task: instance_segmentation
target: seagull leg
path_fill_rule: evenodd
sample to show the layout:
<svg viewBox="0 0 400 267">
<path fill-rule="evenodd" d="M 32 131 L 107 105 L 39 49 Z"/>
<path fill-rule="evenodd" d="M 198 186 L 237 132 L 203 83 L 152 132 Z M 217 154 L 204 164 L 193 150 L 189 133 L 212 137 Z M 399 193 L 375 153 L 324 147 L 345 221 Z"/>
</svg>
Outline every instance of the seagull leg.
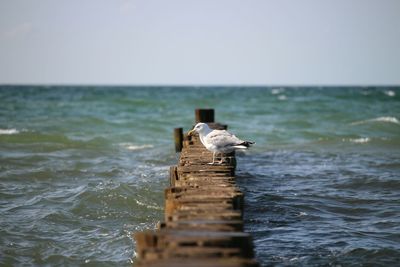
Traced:
<svg viewBox="0 0 400 267">
<path fill-rule="evenodd" d="M 215 163 L 215 158 L 216 152 L 213 152 L 213 159 L 212 163 L 207 163 L 210 165 L 214 165 Z"/>
<path fill-rule="evenodd" d="M 221 165 L 224 161 L 224 159 L 222 155 L 222 153 L 220 153 L 220 161 L 217 163 Z"/>
</svg>

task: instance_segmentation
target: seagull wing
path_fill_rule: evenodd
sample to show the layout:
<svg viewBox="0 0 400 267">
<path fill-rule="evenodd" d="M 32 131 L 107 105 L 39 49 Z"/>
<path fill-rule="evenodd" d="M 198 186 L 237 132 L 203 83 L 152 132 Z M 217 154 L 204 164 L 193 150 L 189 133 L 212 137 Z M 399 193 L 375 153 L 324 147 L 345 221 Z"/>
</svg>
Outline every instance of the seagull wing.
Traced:
<svg viewBox="0 0 400 267">
<path fill-rule="evenodd" d="M 230 133 L 225 130 L 214 130 L 206 136 L 207 140 L 207 144 L 208 143 L 220 148 L 227 147 L 242 145 L 245 141 L 241 140 L 234 135 Z"/>
</svg>

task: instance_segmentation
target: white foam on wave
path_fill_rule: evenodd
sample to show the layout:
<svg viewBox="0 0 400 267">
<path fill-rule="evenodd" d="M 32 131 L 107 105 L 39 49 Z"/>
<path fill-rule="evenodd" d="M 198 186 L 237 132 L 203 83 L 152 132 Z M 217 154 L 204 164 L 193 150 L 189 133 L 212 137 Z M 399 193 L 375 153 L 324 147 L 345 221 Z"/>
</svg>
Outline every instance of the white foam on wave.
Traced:
<svg viewBox="0 0 400 267">
<path fill-rule="evenodd" d="M 278 97 L 278 101 L 279 100 L 283 101 L 287 99 L 288 98 L 284 95 L 279 95 Z"/>
<path fill-rule="evenodd" d="M 358 125 L 373 122 L 387 122 L 396 124 L 400 124 L 400 122 L 397 118 L 393 117 L 377 117 L 379 118 L 375 118 L 361 121 L 352 122 L 351 125 Z"/>
<path fill-rule="evenodd" d="M 133 151 L 140 150 L 144 149 L 153 148 L 154 146 L 150 144 L 137 145 L 132 143 L 124 143 L 120 144 L 120 145 L 129 150 Z"/>
<path fill-rule="evenodd" d="M 285 91 L 285 89 L 283 88 L 274 88 L 272 89 L 271 90 L 271 94 L 275 95 L 278 94 L 279 94 Z"/>
<path fill-rule="evenodd" d="M 138 205 L 143 206 L 149 209 L 159 210 L 163 210 L 163 208 L 155 205 L 147 204 L 136 199 L 135 200 L 135 201 Z"/>
<path fill-rule="evenodd" d="M 354 143 L 362 144 L 364 143 L 368 143 L 371 139 L 367 137 L 365 137 L 363 138 L 350 139 L 347 141 Z"/>
<path fill-rule="evenodd" d="M 14 128 L 12 129 L 0 129 L 0 135 L 8 135 L 17 134 L 21 132 Z"/>
<path fill-rule="evenodd" d="M 392 97 L 393 97 L 397 94 L 395 92 L 391 90 L 386 90 L 388 91 L 384 91 L 385 95 Z"/>
</svg>

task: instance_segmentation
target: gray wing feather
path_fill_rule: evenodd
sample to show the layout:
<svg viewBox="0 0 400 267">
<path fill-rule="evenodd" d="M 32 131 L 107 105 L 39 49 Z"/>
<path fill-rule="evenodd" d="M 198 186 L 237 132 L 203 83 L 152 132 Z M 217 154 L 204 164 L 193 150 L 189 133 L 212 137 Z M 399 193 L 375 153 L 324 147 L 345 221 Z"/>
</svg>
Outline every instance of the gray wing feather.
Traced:
<svg viewBox="0 0 400 267">
<path fill-rule="evenodd" d="M 208 134 L 206 138 L 208 142 L 218 147 L 223 147 L 232 146 L 240 144 L 244 142 L 245 141 L 241 140 L 234 135 L 230 133 L 225 130 L 213 130 L 212 132 Z"/>
</svg>

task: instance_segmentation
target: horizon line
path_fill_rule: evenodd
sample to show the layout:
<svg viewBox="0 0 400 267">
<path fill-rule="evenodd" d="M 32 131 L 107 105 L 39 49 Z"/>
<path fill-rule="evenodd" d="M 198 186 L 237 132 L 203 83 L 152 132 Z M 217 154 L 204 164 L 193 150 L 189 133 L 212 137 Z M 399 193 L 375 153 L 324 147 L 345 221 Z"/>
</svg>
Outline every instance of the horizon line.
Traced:
<svg viewBox="0 0 400 267">
<path fill-rule="evenodd" d="M 255 88 L 264 87 L 318 87 L 322 88 L 339 87 L 380 87 L 400 87 L 400 84 L 357 84 L 355 83 L 349 84 L 288 84 L 224 84 L 160 84 L 155 83 L 155 84 L 150 83 L 146 84 L 134 83 L 130 84 L 126 83 L 106 83 L 102 84 L 94 83 L 80 83 L 82 84 L 74 83 L 0 83 L 0 87 L 13 86 L 17 86 L 24 87 L 28 86 L 47 87 L 109 87 L 176 87 L 197 87 L 201 88 L 210 87 L 232 87 L 236 88 L 243 87 Z"/>
</svg>

